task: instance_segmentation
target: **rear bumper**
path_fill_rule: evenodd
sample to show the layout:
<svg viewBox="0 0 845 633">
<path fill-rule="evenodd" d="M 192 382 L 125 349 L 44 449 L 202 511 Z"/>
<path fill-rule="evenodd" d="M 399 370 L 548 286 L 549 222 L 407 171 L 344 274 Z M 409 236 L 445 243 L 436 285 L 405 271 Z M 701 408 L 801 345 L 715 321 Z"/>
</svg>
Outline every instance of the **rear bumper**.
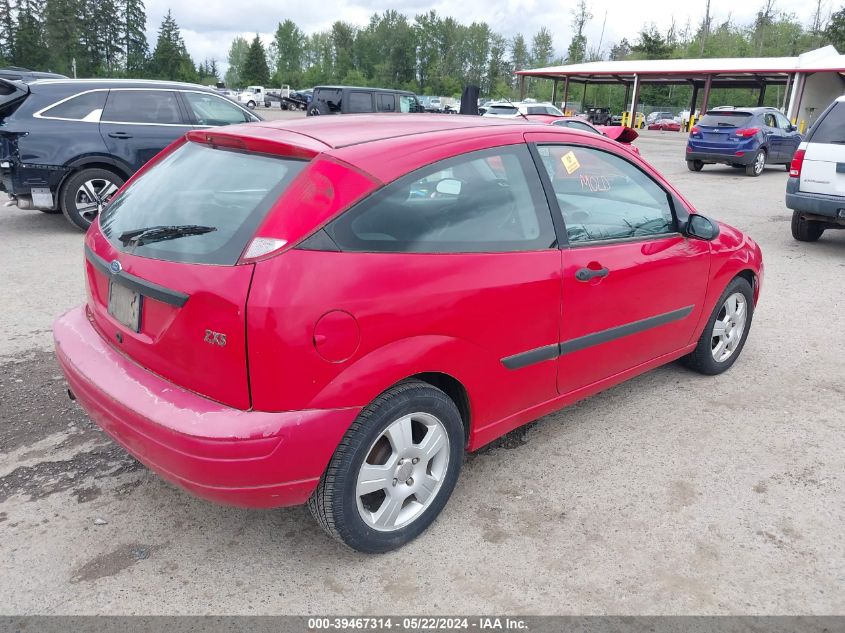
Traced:
<svg viewBox="0 0 845 633">
<path fill-rule="evenodd" d="M 137 459 L 169 481 L 200 497 L 221 503 L 249 507 L 276 507 L 304 503 L 312 493 L 339 442 L 360 409 L 314 410 L 274 413 L 233 409 L 181 388 L 139 366 L 111 347 L 91 325 L 85 307 L 78 307 L 60 317 L 53 325 L 56 354 L 72 392 L 93 421 Z"/>
<path fill-rule="evenodd" d="M 845 198 L 839 196 L 802 192 L 798 191 L 799 179 L 791 176 L 788 180 L 785 199 L 787 208 L 797 211 L 837 219 L 841 218 L 839 211 L 845 208 Z"/>
<path fill-rule="evenodd" d="M 745 165 L 753 163 L 756 151 L 749 151 L 737 150 L 733 148 L 722 150 L 709 149 L 705 151 L 692 149 L 688 145 L 686 155 L 686 161 L 699 160 L 706 163 L 736 164 L 741 165 Z M 743 151 L 743 156 L 737 156 L 735 151 Z"/>
</svg>

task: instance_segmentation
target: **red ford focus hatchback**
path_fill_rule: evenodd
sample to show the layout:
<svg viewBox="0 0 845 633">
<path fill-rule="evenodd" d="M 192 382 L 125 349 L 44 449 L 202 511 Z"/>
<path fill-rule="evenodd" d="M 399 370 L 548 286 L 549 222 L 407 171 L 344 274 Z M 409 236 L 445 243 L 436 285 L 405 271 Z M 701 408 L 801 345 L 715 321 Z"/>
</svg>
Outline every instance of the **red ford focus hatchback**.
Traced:
<svg viewBox="0 0 845 633">
<path fill-rule="evenodd" d="M 706 375 L 723 372 L 737 360 L 748 334 L 763 275 L 760 249 L 739 230 L 703 218 L 645 161 L 607 138 L 556 127 L 468 117 L 365 115 L 257 124 L 188 133 L 136 174 L 104 209 L 85 237 L 88 302 L 59 318 L 54 326 L 57 354 L 73 394 L 96 423 L 143 463 L 170 481 L 209 500 L 258 508 L 307 503 L 324 530 L 354 548 L 372 553 L 398 547 L 421 533 L 442 510 L 455 486 L 465 450 L 474 450 L 525 423 L 679 357 Z"/>
</svg>

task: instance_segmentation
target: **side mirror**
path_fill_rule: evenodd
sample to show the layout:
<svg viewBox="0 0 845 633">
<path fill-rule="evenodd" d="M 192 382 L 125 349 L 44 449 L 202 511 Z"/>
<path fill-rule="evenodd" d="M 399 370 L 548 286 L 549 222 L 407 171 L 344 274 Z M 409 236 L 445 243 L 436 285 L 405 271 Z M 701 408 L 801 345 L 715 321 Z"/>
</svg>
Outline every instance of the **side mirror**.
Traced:
<svg viewBox="0 0 845 633">
<path fill-rule="evenodd" d="M 787 129 L 788 132 L 794 132 L 798 129 L 796 125 L 794 125 L 790 124 Z"/>
<path fill-rule="evenodd" d="M 703 215 L 691 214 L 687 222 L 686 227 L 685 234 L 691 237 L 703 240 L 710 241 L 716 238 L 719 234 L 719 229 L 718 224 Z"/>
<path fill-rule="evenodd" d="M 438 194 L 453 196 L 457 196 L 461 194 L 462 184 L 460 180 L 447 178 L 439 181 L 436 185 L 435 189 Z"/>
</svg>

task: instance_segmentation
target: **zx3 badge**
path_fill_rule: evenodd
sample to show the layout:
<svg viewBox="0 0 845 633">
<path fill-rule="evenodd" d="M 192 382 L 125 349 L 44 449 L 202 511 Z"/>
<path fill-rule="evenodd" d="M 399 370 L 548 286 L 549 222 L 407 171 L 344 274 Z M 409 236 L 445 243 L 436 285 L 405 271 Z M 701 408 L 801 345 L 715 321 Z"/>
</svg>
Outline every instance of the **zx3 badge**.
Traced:
<svg viewBox="0 0 845 633">
<path fill-rule="evenodd" d="M 223 348 L 226 344 L 226 334 L 212 331 L 213 330 L 206 329 L 205 331 L 204 342 L 211 344 L 215 344 Z"/>
</svg>

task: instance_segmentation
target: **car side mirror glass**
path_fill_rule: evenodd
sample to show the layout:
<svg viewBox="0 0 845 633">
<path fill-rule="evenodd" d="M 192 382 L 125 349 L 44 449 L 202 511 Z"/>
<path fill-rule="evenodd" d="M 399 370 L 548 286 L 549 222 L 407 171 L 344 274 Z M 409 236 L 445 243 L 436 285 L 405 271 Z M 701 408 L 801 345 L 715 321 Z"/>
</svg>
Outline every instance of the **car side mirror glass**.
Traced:
<svg viewBox="0 0 845 633">
<path fill-rule="evenodd" d="M 793 132 L 797 130 L 798 129 L 796 125 L 794 125 L 790 124 L 787 129 L 789 132 Z"/>
<path fill-rule="evenodd" d="M 454 196 L 460 195 L 462 187 L 462 184 L 460 180 L 447 178 L 439 181 L 436 186 L 436 192 L 439 194 Z"/>
<path fill-rule="evenodd" d="M 709 241 L 715 239 L 719 234 L 719 227 L 715 222 L 704 216 L 696 214 L 691 214 L 686 226 L 686 234 L 691 237 Z"/>
</svg>

